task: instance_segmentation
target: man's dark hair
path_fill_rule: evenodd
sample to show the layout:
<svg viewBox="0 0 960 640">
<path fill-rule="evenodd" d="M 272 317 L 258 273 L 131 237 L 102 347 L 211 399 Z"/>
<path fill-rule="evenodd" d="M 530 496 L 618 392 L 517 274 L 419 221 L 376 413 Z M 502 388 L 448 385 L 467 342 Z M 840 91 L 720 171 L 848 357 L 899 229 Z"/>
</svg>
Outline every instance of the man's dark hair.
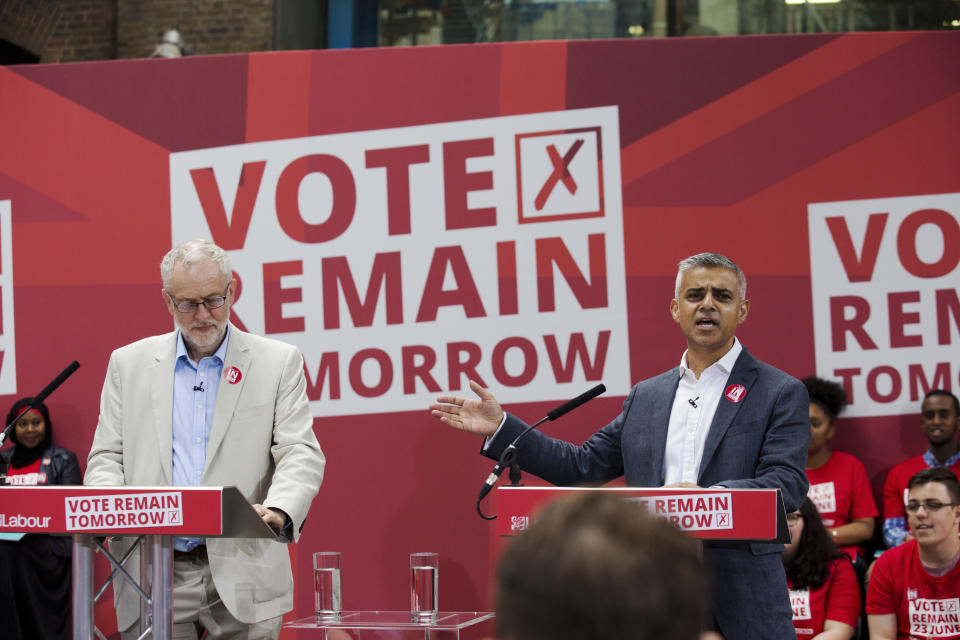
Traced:
<svg viewBox="0 0 960 640">
<path fill-rule="evenodd" d="M 816 507 L 809 498 L 805 498 L 799 509 L 804 525 L 793 558 L 785 563 L 785 571 L 794 589 L 807 589 L 814 590 L 824 585 L 829 576 L 831 564 L 837 558 L 846 557 L 844 553 L 837 550 L 821 519 Z"/>
<path fill-rule="evenodd" d="M 926 393 L 923 399 L 925 400 L 933 396 L 945 396 L 951 398 L 954 406 L 954 411 L 955 415 L 960 416 L 960 401 L 956 395 L 949 391 L 944 389 L 933 389 Z"/>
<path fill-rule="evenodd" d="M 721 268 L 732 272 L 737 280 L 737 292 L 740 300 L 746 300 L 746 277 L 741 268 L 731 259 L 721 254 L 709 252 L 705 252 L 691 256 L 679 262 L 675 285 L 675 296 L 679 297 L 683 277 L 686 272 L 696 267 Z"/>
<path fill-rule="evenodd" d="M 599 491 L 589 491 L 556 501 L 543 509 L 535 523 L 512 542 L 500 560 L 497 578 L 496 621 L 501 640 L 697 640 L 708 614 L 710 598 L 696 543 L 667 522 L 650 516 L 637 503 Z"/>
<path fill-rule="evenodd" d="M 841 413 L 846 404 L 846 394 L 843 388 L 839 383 L 814 376 L 809 376 L 802 380 L 807 390 L 810 401 L 825 411 L 832 421 Z"/>
<path fill-rule="evenodd" d="M 908 490 L 933 482 L 941 483 L 945 486 L 950 496 L 951 503 L 960 503 L 960 481 L 955 473 L 949 469 L 938 467 L 924 469 L 918 472 L 911 477 L 908 483 Z"/>
</svg>

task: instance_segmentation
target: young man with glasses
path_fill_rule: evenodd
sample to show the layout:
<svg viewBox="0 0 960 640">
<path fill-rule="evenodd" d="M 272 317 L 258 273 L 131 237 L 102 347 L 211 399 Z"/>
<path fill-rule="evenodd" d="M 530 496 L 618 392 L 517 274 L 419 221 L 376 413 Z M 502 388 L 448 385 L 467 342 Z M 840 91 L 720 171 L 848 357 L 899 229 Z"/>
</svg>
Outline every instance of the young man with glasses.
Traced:
<svg viewBox="0 0 960 640">
<path fill-rule="evenodd" d="M 928 468 L 946 468 L 960 475 L 960 443 L 957 436 L 960 431 L 960 400 L 948 390 L 936 389 L 926 393 L 922 402 L 920 418 L 922 430 L 928 441 L 928 449 L 923 454 L 897 464 L 889 472 L 884 485 L 883 502 L 883 538 L 887 546 L 891 548 L 910 540 L 913 536 L 908 530 L 904 507 L 909 479 L 920 470 Z"/>
<path fill-rule="evenodd" d="M 909 481 L 906 509 L 908 523 L 913 536 L 911 540 L 884 553 L 875 564 L 869 585 L 866 608 L 871 640 L 911 639 L 915 638 L 960 639 L 960 523 L 960 482 L 951 470 L 940 468 L 929 468 L 916 473 Z"/>
</svg>

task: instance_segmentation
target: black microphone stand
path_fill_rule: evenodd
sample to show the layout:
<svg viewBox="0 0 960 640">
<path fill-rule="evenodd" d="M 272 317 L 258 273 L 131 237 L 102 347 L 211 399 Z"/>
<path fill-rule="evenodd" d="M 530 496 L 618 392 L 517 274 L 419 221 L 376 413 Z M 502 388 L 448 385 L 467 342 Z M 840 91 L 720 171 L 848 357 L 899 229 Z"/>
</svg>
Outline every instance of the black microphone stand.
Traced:
<svg viewBox="0 0 960 640">
<path fill-rule="evenodd" d="M 26 408 L 21 413 L 31 410 L 41 403 L 69 377 L 78 369 L 80 365 L 77 361 L 73 361 L 52 381 L 42 390 L 37 394 Z M 2 446 L 7 437 L 14 427 L 19 418 L 19 415 L 14 417 L 13 421 L 0 432 L 0 446 Z"/>
<path fill-rule="evenodd" d="M 528 433 L 548 420 L 552 421 L 592 399 L 606 391 L 605 385 L 599 384 L 586 392 L 549 412 L 546 416 L 524 430 L 513 441 L 502 453 L 496 465 L 481 489 L 476 504 L 477 513 L 485 520 L 495 520 L 497 515 L 487 516 L 482 511 L 480 505 L 485 496 L 489 493 L 505 469 L 509 467 L 510 486 L 523 486 L 520 482 L 522 473 L 520 466 L 517 460 L 517 445 Z"/>
</svg>

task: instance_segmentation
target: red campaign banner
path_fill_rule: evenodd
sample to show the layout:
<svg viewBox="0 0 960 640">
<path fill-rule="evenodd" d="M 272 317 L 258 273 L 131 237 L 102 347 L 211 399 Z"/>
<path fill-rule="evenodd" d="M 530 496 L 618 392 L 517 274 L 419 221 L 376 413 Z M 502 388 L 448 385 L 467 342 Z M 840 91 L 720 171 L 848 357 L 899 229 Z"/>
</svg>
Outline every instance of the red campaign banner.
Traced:
<svg viewBox="0 0 960 640">
<path fill-rule="evenodd" d="M 344 593 L 345 608 L 403 610 L 407 605 L 408 553 L 430 549 L 441 556 L 443 609 L 489 610 L 491 565 L 489 524 L 474 515 L 474 496 L 489 468 L 472 437 L 440 426 L 425 409 L 439 393 L 465 393 L 468 376 L 491 388 L 509 411 L 529 421 L 602 381 L 611 391 L 549 427 L 549 435 L 580 443 L 618 414 L 629 385 L 678 365 L 685 343 L 668 311 L 678 261 L 702 250 L 729 254 L 746 272 L 751 313 L 736 335 L 753 355 L 797 377 L 816 374 L 846 383 L 850 404 L 830 445 L 862 459 L 877 495 L 889 467 L 926 449 L 918 417 L 920 397 L 931 387 L 960 388 L 960 298 L 960 118 L 960 33 L 943 31 L 516 43 L 339 51 L 304 51 L 0 68 L 0 409 L 38 390 L 73 358 L 83 367 L 48 400 L 57 444 L 76 452 L 83 468 L 97 422 L 103 378 L 112 349 L 174 327 L 162 297 L 158 262 L 174 243 L 201 235 L 229 250 L 239 287 L 231 319 L 242 329 L 295 344 L 304 355 L 307 393 L 329 469 L 294 552 L 296 616 L 313 611 L 311 550 L 340 550 L 354 591 Z"/>
<path fill-rule="evenodd" d="M 573 492 L 596 491 L 612 492 L 619 497 L 636 503 L 652 515 L 666 519 L 689 535 L 700 539 L 766 541 L 777 541 L 778 510 L 782 510 L 776 489 L 668 488 L 625 488 L 505 487 L 498 489 L 496 535 L 502 538 L 516 535 L 530 526 L 536 520 L 536 513 L 545 503 Z"/>
<path fill-rule="evenodd" d="M 223 489 L 210 487 L 205 488 L 167 487 L 160 488 L 132 487 L 103 488 L 67 486 L 49 486 L 45 487 L 0 487 L 0 531 L 16 533 L 76 534 L 82 533 L 122 535 L 161 534 L 211 536 L 219 536 L 223 533 L 221 504 Z"/>
</svg>

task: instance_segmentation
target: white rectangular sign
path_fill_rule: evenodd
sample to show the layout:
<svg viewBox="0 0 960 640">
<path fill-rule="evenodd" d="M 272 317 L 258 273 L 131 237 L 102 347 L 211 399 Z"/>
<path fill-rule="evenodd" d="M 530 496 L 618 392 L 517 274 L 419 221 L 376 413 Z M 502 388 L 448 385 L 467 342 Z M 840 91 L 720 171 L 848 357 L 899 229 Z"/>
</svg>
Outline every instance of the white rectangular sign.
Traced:
<svg viewBox="0 0 960 640">
<path fill-rule="evenodd" d="M 194 237 L 206 237 L 228 250 L 242 286 L 233 313 L 249 331 L 293 343 L 302 350 L 314 416 L 421 410 L 441 391 L 466 392 L 468 377 L 492 388 L 503 403 L 561 400 L 602 381 L 613 394 L 625 395 L 630 388 L 617 107 L 605 107 L 271 141 L 170 154 L 172 240 L 175 244 Z"/>
<path fill-rule="evenodd" d="M 11 200 L 0 200 L 0 395 L 11 395 L 17 393 L 16 362 L 14 316 L 14 283 L 13 276 L 12 207 Z"/>
<path fill-rule="evenodd" d="M 951 193 L 810 204 L 808 208 L 812 291 L 817 373 L 844 383 L 850 403 L 845 416 L 873 416 L 918 413 L 923 394 L 934 388 L 957 390 L 960 386 L 960 361 L 956 356 L 960 342 L 960 267 L 960 194 Z"/>
<path fill-rule="evenodd" d="M 107 530 L 144 527 L 183 526 L 182 497 L 179 491 L 137 494 L 103 495 L 84 497 L 69 497 L 64 499 L 67 530 L 75 531 L 90 530 Z"/>
</svg>

